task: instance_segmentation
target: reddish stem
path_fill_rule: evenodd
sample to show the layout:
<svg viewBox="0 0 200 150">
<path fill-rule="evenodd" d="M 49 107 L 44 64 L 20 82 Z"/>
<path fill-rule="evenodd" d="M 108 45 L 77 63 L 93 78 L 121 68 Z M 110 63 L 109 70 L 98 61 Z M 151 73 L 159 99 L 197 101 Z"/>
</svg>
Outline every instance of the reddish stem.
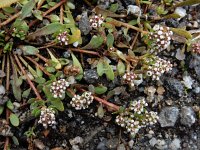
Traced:
<svg viewBox="0 0 200 150">
<path fill-rule="evenodd" d="M 40 54 L 36 54 L 37 58 L 38 57 L 46 63 L 48 63 L 48 59 L 47 59 L 41 55 Z"/>
<path fill-rule="evenodd" d="M 48 76 L 52 75 L 48 72 L 44 70 L 46 69 L 45 68 L 39 64 L 34 60 L 30 57 L 28 56 L 24 56 L 33 63 L 40 69 Z"/>
<path fill-rule="evenodd" d="M 97 52 L 85 50 L 77 48 L 69 48 L 71 51 L 83 53 L 94 55 L 99 56 L 100 58 L 100 54 Z"/>
<path fill-rule="evenodd" d="M 26 78 L 30 86 L 34 92 L 37 97 L 37 99 L 41 99 L 41 97 L 39 93 L 35 87 L 31 80 L 23 68 L 22 65 L 16 55 L 14 55 L 16 61 L 20 69 Z"/>
<path fill-rule="evenodd" d="M 44 17 L 45 17 L 45 16 L 53 11 L 59 7 L 67 1 L 68 0 L 62 0 L 54 6 L 52 7 L 41 15 Z M 29 25 L 29 27 L 31 27 L 40 20 L 37 19 L 35 20 L 33 20 Z"/>
<path fill-rule="evenodd" d="M 21 11 L 17 13 L 6 20 L 4 22 L 0 23 L 0 29 L 3 25 L 4 26 L 12 21 L 18 17 L 21 13 Z"/>
</svg>

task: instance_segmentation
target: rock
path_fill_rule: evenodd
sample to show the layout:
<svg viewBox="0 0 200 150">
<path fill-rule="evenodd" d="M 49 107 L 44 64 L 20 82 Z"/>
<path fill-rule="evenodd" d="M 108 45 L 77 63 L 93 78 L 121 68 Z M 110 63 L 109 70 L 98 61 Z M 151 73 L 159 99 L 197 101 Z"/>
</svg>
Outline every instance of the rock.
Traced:
<svg viewBox="0 0 200 150">
<path fill-rule="evenodd" d="M 181 108 L 180 117 L 182 118 L 180 120 L 181 124 L 185 125 L 189 127 L 191 127 L 193 123 L 194 124 L 196 120 L 196 118 L 195 114 L 192 108 L 190 107 L 184 106 L 186 107 Z"/>
<path fill-rule="evenodd" d="M 38 139 L 34 139 L 34 144 L 38 149 L 43 150 L 44 150 L 45 146 L 42 141 L 41 141 Z"/>
<path fill-rule="evenodd" d="M 197 78 L 200 82 L 200 56 L 198 55 L 193 55 L 190 60 L 189 67 L 195 70 L 195 73 L 197 74 Z"/>
<path fill-rule="evenodd" d="M 194 80 L 189 76 L 183 76 L 183 83 L 185 86 L 186 87 L 189 89 L 192 89 L 192 84 L 193 86 Z"/>
<path fill-rule="evenodd" d="M 0 85 L 0 95 L 4 95 L 5 93 L 5 87 L 2 85 Z"/>
<path fill-rule="evenodd" d="M 77 145 L 73 145 L 72 148 L 72 150 L 80 150 L 79 146 Z"/>
<path fill-rule="evenodd" d="M 128 142 L 128 146 L 131 148 L 133 148 L 134 142 L 134 140 L 131 140 Z"/>
<path fill-rule="evenodd" d="M 117 150 L 126 150 L 126 148 L 124 144 L 120 144 L 119 146 L 118 144 Z"/>
<path fill-rule="evenodd" d="M 69 141 L 71 145 L 82 144 L 83 142 L 83 138 L 78 136 L 73 139 L 69 140 Z"/>
<path fill-rule="evenodd" d="M 104 140 L 99 143 L 98 144 L 96 149 L 99 150 L 107 150 L 106 145 L 106 140 Z"/>
<path fill-rule="evenodd" d="M 181 142 L 180 139 L 176 138 L 171 142 L 170 146 L 169 144 L 169 149 L 172 150 L 177 150 L 181 148 L 181 144 L 180 146 Z"/>
<path fill-rule="evenodd" d="M 149 142 L 149 143 L 153 148 L 157 142 L 157 139 L 153 137 Z"/>
<path fill-rule="evenodd" d="M 117 138 L 113 138 L 115 139 L 109 139 L 106 144 L 106 147 L 111 150 L 114 149 L 112 150 L 116 149 L 117 146 L 119 141 Z"/>
<path fill-rule="evenodd" d="M 179 20 L 180 19 L 186 16 L 186 14 L 187 14 L 185 9 L 181 7 L 178 7 L 176 8 L 174 13 L 179 15 L 180 16 Z"/>
<path fill-rule="evenodd" d="M 184 94 L 184 88 L 182 84 L 179 80 L 172 78 L 166 78 L 165 77 L 164 82 L 166 86 L 166 87 L 170 93 L 170 94 L 174 94 L 172 95 L 177 96 L 182 97 Z"/>
<path fill-rule="evenodd" d="M 159 115 L 159 120 L 158 120 L 161 125 L 161 127 L 171 127 L 169 126 L 173 127 L 175 124 L 179 114 L 179 109 L 176 107 L 166 107 L 162 109 Z"/>
<path fill-rule="evenodd" d="M 82 34 L 87 35 L 92 29 L 90 26 L 89 18 L 88 17 L 87 12 L 84 12 L 83 14 L 82 12 L 82 16 L 79 22 L 79 28 L 81 31 L 81 33 L 84 33 Z"/>
<path fill-rule="evenodd" d="M 181 49 L 177 49 L 176 56 L 175 57 L 179 60 L 184 60 L 185 59 L 185 55 L 182 51 Z"/>
<path fill-rule="evenodd" d="M 168 148 L 167 143 L 164 141 L 166 140 L 162 140 L 158 139 L 156 144 L 155 147 L 160 150 L 164 150 Z"/>
<path fill-rule="evenodd" d="M 99 77 L 96 70 L 94 69 L 88 69 L 90 70 L 85 70 L 84 73 L 84 80 L 89 83 L 92 84 L 97 82 L 95 81 L 97 81 Z"/>
</svg>

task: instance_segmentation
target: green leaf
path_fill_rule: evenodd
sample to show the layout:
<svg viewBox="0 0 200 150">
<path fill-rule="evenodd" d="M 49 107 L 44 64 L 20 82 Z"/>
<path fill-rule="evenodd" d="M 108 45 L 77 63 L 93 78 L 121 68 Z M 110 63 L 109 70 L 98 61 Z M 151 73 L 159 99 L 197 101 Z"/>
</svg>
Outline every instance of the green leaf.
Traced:
<svg viewBox="0 0 200 150">
<path fill-rule="evenodd" d="M 103 118 L 105 113 L 103 108 L 102 104 L 100 104 L 97 111 L 97 114 L 99 118 Z"/>
<path fill-rule="evenodd" d="M 33 14 L 37 19 L 42 20 L 43 19 L 42 12 L 39 10 L 35 10 L 34 9 Z"/>
<path fill-rule="evenodd" d="M 13 110 L 14 108 L 14 107 L 13 103 L 9 100 L 7 102 L 7 108 L 10 108 L 8 109 Z"/>
<path fill-rule="evenodd" d="M 83 69 L 79 61 L 73 53 L 70 55 L 72 56 L 73 66 L 74 66 L 78 67 L 80 71 L 78 75 L 76 77 L 77 80 L 81 80 L 83 77 Z"/>
<path fill-rule="evenodd" d="M 51 51 L 47 49 L 52 61 L 56 63 L 55 69 L 56 68 L 57 69 L 61 69 L 62 66 L 58 59 L 53 55 Z"/>
<path fill-rule="evenodd" d="M 1 9 L 5 10 L 4 11 L 10 14 L 15 12 L 15 9 L 11 7 L 6 7 Z"/>
<path fill-rule="evenodd" d="M 0 8 L 8 7 L 9 6 L 14 3 L 20 1 L 18 0 L 1 0 L 0 4 Z"/>
<path fill-rule="evenodd" d="M 2 106 L 0 106 L 0 115 L 3 113 L 4 107 Z"/>
<path fill-rule="evenodd" d="M 63 30 L 64 27 L 65 29 L 65 25 L 58 23 L 52 23 L 50 24 L 49 24 L 42 28 L 28 35 L 28 39 L 34 39 L 38 36 L 42 36 L 52 34 L 61 30 Z"/>
<path fill-rule="evenodd" d="M 102 94 L 106 92 L 107 91 L 107 87 L 106 87 L 102 85 L 95 87 L 95 93 L 98 94 Z"/>
<path fill-rule="evenodd" d="M 75 5 L 72 3 L 68 1 L 67 4 L 67 6 L 71 9 L 75 9 Z"/>
<path fill-rule="evenodd" d="M 53 22 L 59 22 L 60 20 L 60 18 L 56 15 L 50 15 L 49 17 L 52 23 Z"/>
<path fill-rule="evenodd" d="M 107 79 L 112 80 L 114 80 L 114 74 L 113 70 L 106 60 L 104 59 L 100 59 L 97 65 L 97 72 L 99 76 L 103 76 L 101 75 L 106 74 Z"/>
<path fill-rule="evenodd" d="M 42 77 L 37 77 L 39 78 L 36 78 L 33 80 L 37 83 L 42 84 L 46 82 L 46 79 Z"/>
<path fill-rule="evenodd" d="M 186 29 L 176 28 L 170 28 L 172 31 L 180 36 L 187 38 L 187 39 L 191 39 L 192 37 L 191 33 L 185 30 Z"/>
<path fill-rule="evenodd" d="M 27 103 L 30 104 L 36 101 L 36 98 L 30 98 Z"/>
<path fill-rule="evenodd" d="M 72 35 L 69 36 L 69 42 L 67 43 L 71 44 L 78 41 L 81 41 L 81 31 L 77 28 L 71 28 Z"/>
<path fill-rule="evenodd" d="M 22 45 L 18 47 L 22 50 L 22 51 L 24 55 L 35 55 L 40 52 L 39 51 L 37 48 L 36 48 L 32 46 L 26 45 Z"/>
<path fill-rule="evenodd" d="M 27 16 L 31 14 L 31 12 L 35 6 L 35 5 L 37 1 L 38 0 L 31 0 L 23 6 L 21 15 L 20 16 L 21 19 L 23 19 L 27 17 Z"/>
<path fill-rule="evenodd" d="M 40 115 L 41 111 L 41 109 L 36 107 L 37 108 L 34 108 L 31 112 L 31 113 L 34 117 L 38 117 Z"/>
<path fill-rule="evenodd" d="M 110 11 L 115 12 L 118 10 L 119 4 L 117 3 L 113 4 L 112 3 L 109 9 Z"/>
<path fill-rule="evenodd" d="M 14 136 L 12 136 L 13 143 L 16 145 L 19 145 L 19 143 L 18 139 Z"/>
<path fill-rule="evenodd" d="M 22 79 L 18 78 L 14 73 L 14 77 L 13 75 L 14 79 L 10 81 L 12 82 L 11 83 L 14 96 L 18 101 L 21 101 L 21 94 L 22 92 L 20 87 L 22 83 Z"/>
<path fill-rule="evenodd" d="M 181 7 L 189 5 L 200 4 L 200 0 L 185 0 L 183 1 L 178 3 L 171 7 L 170 10 L 172 8 Z"/>
<path fill-rule="evenodd" d="M 60 111 L 64 111 L 64 106 L 61 100 L 57 99 L 56 100 L 52 100 L 51 103 L 54 107 Z"/>
<path fill-rule="evenodd" d="M 119 59 L 117 66 L 117 70 L 119 75 L 123 75 L 125 72 L 125 67 L 124 63 L 120 60 Z"/>
<path fill-rule="evenodd" d="M 43 76 L 43 72 L 41 71 L 39 67 L 36 66 L 36 73 L 38 77 L 42 77 Z"/>
<path fill-rule="evenodd" d="M 22 97 L 24 98 L 28 98 L 29 94 L 30 94 L 31 88 L 30 88 L 26 90 L 22 93 Z"/>
<path fill-rule="evenodd" d="M 87 45 L 82 48 L 85 49 L 96 49 L 100 47 L 103 43 L 103 38 L 102 37 L 98 35 L 99 36 L 94 35 L 91 40 Z"/>
<path fill-rule="evenodd" d="M 48 66 L 44 68 L 50 73 L 52 73 L 56 71 L 56 69 L 54 67 Z"/>
<path fill-rule="evenodd" d="M 19 119 L 17 115 L 12 113 L 10 116 L 10 121 L 13 126 L 19 126 Z"/>
<path fill-rule="evenodd" d="M 107 36 L 107 47 L 109 48 L 113 47 L 114 39 L 114 38 L 113 34 L 109 33 Z"/>
<path fill-rule="evenodd" d="M 116 53 L 118 56 L 120 58 L 125 61 L 126 61 L 126 57 L 125 56 L 121 51 L 117 50 Z"/>
</svg>

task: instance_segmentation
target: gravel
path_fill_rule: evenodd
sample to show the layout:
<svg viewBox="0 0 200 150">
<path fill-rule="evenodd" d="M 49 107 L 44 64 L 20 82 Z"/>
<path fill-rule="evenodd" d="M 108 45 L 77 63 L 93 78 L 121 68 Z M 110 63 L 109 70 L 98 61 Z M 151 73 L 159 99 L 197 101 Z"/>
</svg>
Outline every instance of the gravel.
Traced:
<svg viewBox="0 0 200 150">
<path fill-rule="evenodd" d="M 166 107 L 162 109 L 159 115 L 159 122 L 162 128 L 163 127 L 171 127 L 169 126 L 173 127 L 175 124 L 178 118 L 179 113 L 179 109 L 176 107 Z"/>
<path fill-rule="evenodd" d="M 190 127 L 195 123 L 196 119 L 196 118 L 195 114 L 192 108 L 191 107 L 183 106 L 185 107 L 181 108 L 180 115 L 181 120 L 180 118 L 181 125 L 182 124 L 186 126 Z"/>
<path fill-rule="evenodd" d="M 182 97 L 184 94 L 184 89 L 183 85 L 179 80 L 172 78 L 166 78 L 165 77 L 164 82 L 167 88 L 171 95 L 172 94 L 175 96 Z"/>
</svg>

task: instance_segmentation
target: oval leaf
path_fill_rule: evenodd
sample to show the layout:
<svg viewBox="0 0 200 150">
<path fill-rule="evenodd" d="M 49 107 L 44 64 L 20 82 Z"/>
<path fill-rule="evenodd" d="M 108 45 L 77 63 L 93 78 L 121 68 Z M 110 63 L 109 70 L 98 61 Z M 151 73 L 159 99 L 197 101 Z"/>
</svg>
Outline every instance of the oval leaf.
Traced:
<svg viewBox="0 0 200 150">
<path fill-rule="evenodd" d="M 1 0 L 0 4 L 0 8 L 8 7 L 9 6 L 14 3 L 20 1 L 18 0 Z"/>
<path fill-rule="evenodd" d="M 95 87 L 95 93 L 98 94 L 102 94 L 106 92 L 107 91 L 107 87 L 106 87 L 102 85 Z"/>
<path fill-rule="evenodd" d="M 100 47 L 103 43 L 103 38 L 102 37 L 98 35 L 99 36 L 94 35 L 91 40 L 87 45 L 82 48 L 85 49 L 96 49 Z"/>
<path fill-rule="evenodd" d="M 31 0 L 23 6 L 21 15 L 20 16 L 21 19 L 24 19 L 25 18 L 30 14 L 34 7 L 36 3 L 36 0 Z"/>
<path fill-rule="evenodd" d="M 19 119 L 17 115 L 12 113 L 10 116 L 10 121 L 13 126 L 19 126 Z"/>
<path fill-rule="evenodd" d="M 119 75 L 123 75 L 125 72 L 125 66 L 123 62 L 121 61 L 119 61 L 117 65 L 117 70 Z"/>
<path fill-rule="evenodd" d="M 107 35 L 107 47 L 109 48 L 113 47 L 114 39 L 114 37 L 111 33 Z"/>
<path fill-rule="evenodd" d="M 63 25 L 59 23 L 53 23 L 49 24 L 42 28 L 36 31 L 35 32 L 28 35 L 28 39 L 34 39 L 38 36 L 42 36 L 52 34 L 61 30 L 62 30 L 63 27 L 64 29 L 64 25 Z"/>
<path fill-rule="evenodd" d="M 171 28 L 172 31 L 177 34 L 188 39 L 191 39 L 192 37 L 192 36 L 189 32 L 184 29 L 178 28 Z"/>
<path fill-rule="evenodd" d="M 78 75 L 76 77 L 77 80 L 81 80 L 83 76 L 83 70 L 81 65 L 79 61 L 73 53 L 70 55 L 72 56 L 73 66 L 74 66 L 78 67 L 80 71 Z"/>
<path fill-rule="evenodd" d="M 18 47 L 23 51 L 24 56 L 25 55 L 35 55 L 40 52 L 39 51 L 37 48 L 36 48 L 32 46 L 28 46 L 22 45 Z"/>
</svg>

